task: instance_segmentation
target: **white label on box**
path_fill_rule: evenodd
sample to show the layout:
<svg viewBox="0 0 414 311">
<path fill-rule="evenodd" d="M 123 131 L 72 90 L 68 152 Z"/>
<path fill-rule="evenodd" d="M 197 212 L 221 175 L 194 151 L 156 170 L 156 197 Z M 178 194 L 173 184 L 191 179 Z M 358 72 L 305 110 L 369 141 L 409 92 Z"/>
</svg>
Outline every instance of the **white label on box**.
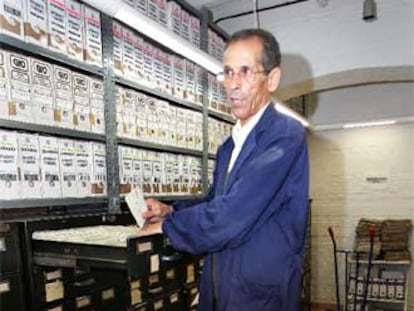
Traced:
<svg viewBox="0 0 414 311">
<path fill-rule="evenodd" d="M 167 4 L 167 0 L 158 0 L 158 23 L 163 26 L 167 27 L 168 23 L 168 17 Z"/>
<path fill-rule="evenodd" d="M 133 39 L 134 31 L 126 27 L 122 27 L 123 45 L 123 58 L 122 63 L 123 73 L 125 77 L 134 79 L 135 75 L 135 48 Z"/>
<path fill-rule="evenodd" d="M 48 26 L 49 38 L 48 42 L 49 48 L 59 52 L 66 53 L 66 12 L 64 0 L 48 0 Z"/>
<path fill-rule="evenodd" d="M 87 63 L 98 66 L 102 66 L 102 42 L 101 27 L 100 12 L 88 6 L 84 5 L 85 31 L 85 45 L 84 58 Z"/>
<path fill-rule="evenodd" d="M 101 195 L 105 196 L 107 192 L 106 191 L 107 187 L 106 162 L 106 153 L 104 144 L 96 143 L 92 143 L 92 181 L 91 179 L 92 187 L 92 195 Z"/>
<path fill-rule="evenodd" d="M 130 6 L 130 7 L 134 9 L 135 7 L 135 1 L 133 0 L 121 0 L 126 4 Z"/>
<path fill-rule="evenodd" d="M 92 162 L 92 155 L 91 144 L 88 142 L 81 142 L 79 141 L 74 143 L 75 145 L 76 158 L 77 190 L 78 190 L 77 197 L 86 197 L 91 195 L 91 184 Z"/>
<path fill-rule="evenodd" d="M 204 70 L 201 66 L 195 65 L 195 79 L 196 87 L 195 85 L 196 95 L 196 102 L 197 102 L 202 105 L 203 105 L 204 97 Z"/>
<path fill-rule="evenodd" d="M 26 42 L 37 44 L 44 46 L 48 46 L 48 27 L 47 4 L 47 0 L 31 0 L 26 2 L 24 22 L 24 33 Z"/>
<path fill-rule="evenodd" d="M 181 7 L 176 2 L 172 1 L 171 1 L 167 3 L 168 7 L 168 28 L 174 32 L 172 33 L 174 33 L 180 36 L 181 34 Z"/>
<path fill-rule="evenodd" d="M 9 281 L 5 280 L 6 281 L 1 281 L 0 284 L 0 294 L 6 293 L 10 291 L 10 285 Z"/>
<path fill-rule="evenodd" d="M 181 15 L 181 35 L 185 40 L 190 41 L 190 14 L 186 11 L 183 9 L 182 8 Z"/>
<path fill-rule="evenodd" d="M 0 131 L 0 200 L 20 199 L 20 190 L 18 172 L 18 147 L 17 134 L 14 132 Z"/>
<path fill-rule="evenodd" d="M 78 60 L 83 61 L 83 36 L 84 32 L 83 27 L 83 23 L 84 21 L 81 14 L 81 6 L 79 2 L 75 0 L 66 0 L 67 29 L 66 30 L 67 52 L 68 56 Z"/>
<path fill-rule="evenodd" d="M 82 130 L 86 130 L 86 131 L 90 130 L 90 109 L 89 98 L 90 94 L 89 79 L 87 76 L 78 74 L 73 74 L 73 81 L 74 115 L 74 124 L 76 129 Z"/>
<path fill-rule="evenodd" d="M 8 85 L 9 92 L 8 99 L 9 117 L 20 121 L 31 122 L 35 122 L 35 116 L 33 112 L 33 107 L 31 103 L 31 99 L 30 92 L 31 88 L 30 83 L 30 72 L 29 57 L 10 53 L 8 56 L 8 78 L 9 76 Z"/>
<path fill-rule="evenodd" d="M 62 127 L 69 128 L 74 128 L 73 119 L 73 105 L 72 72 L 65 68 L 54 65 L 54 116 L 55 124 Z"/>
<path fill-rule="evenodd" d="M 61 197 L 61 184 L 60 179 L 59 156 L 59 147 L 58 140 L 53 137 L 47 137 L 39 136 L 39 143 L 41 162 L 42 184 L 42 198 L 54 198 Z"/>
<path fill-rule="evenodd" d="M 146 101 L 147 103 L 147 98 L 144 94 L 138 93 L 136 99 L 136 110 L 137 136 L 139 140 L 146 141 L 147 139 L 147 106 Z"/>
<path fill-rule="evenodd" d="M 41 187 L 40 164 L 40 159 L 39 146 L 38 135 L 32 135 L 19 133 L 18 135 L 19 153 L 19 163 L 21 180 L 20 182 L 22 191 L 21 194 L 21 198 L 41 198 Z"/>
<path fill-rule="evenodd" d="M 191 24 L 190 33 L 190 40 L 196 47 L 200 47 L 200 20 L 197 18 L 193 16 L 191 16 L 190 19 L 190 26 Z"/>
<path fill-rule="evenodd" d="M 114 69 L 115 73 L 121 76 L 123 75 L 123 70 L 122 66 L 123 60 L 123 36 L 122 32 L 123 28 L 121 24 L 115 20 L 112 21 L 113 47 L 113 53 Z"/>
<path fill-rule="evenodd" d="M 159 123 L 157 136 L 158 134 L 158 142 L 162 144 L 168 144 L 168 128 L 170 120 L 169 117 L 169 103 L 165 101 L 159 100 L 156 107 L 157 111 L 157 118 Z"/>
<path fill-rule="evenodd" d="M 157 0 L 148 0 L 147 3 L 148 1 L 147 13 L 148 17 L 155 21 L 158 21 L 158 7 Z"/>
<path fill-rule="evenodd" d="M 104 107 L 104 96 L 103 81 L 95 79 L 90 79 L 91 83 L 90 90 L 90 103 L 91 115 L 90 119 L 91 127 L 92 132 L 100 134 L 105 134 L 105 130 Z"/>
<path fill-rule="evenodd" d="M 187 133 L 187 117 L 186 110 L 181 108 L 177 108 L 177 125 L 176 123 L 177 131 L 176 142 L 179 147 L 187 147 L 186 135 Z"/>
<path fill-rule="evenodd" d="M 129 193 L 131 191 L 133 183 L 133 153 L 132 148 L 120 146 L 118 150 L 119 156 L 119 162 L 120 190 L 121 194 Z"/>
<path fill-rule="evenodd" d="M 54 120 L 53 99 L 53 74 L 52 65 L 34 58 L 31 58 L 31 82 L 32 88 L 31 92 L 32 100 L 33 110 L 36 114 L 35 118 L 36 118 L 37 123 L 48 125 L 53 125 Z"/>
<path fill-rule="evenodd" d="M 141 190 L 142 189 L 143 177 L 142 158 L 141 150 L 135 149 L 133 149 L 133 180 L 134 186 L 138 186 Z"/>
<path fill-rule="evenodd" d="M 20 39 L 24 39 L 23 32 L 23 0 L 2 0 L 0 3 L 1 7 L 0 8 L 0 33 L 4 33 L 15 37 Z"/>
<path fill-rule="evenodd" d="M 164 52 L 163 65 L 163 77 L 164 91 L 170 94 L 174 93 L 173 92 L 173 69 L 172 65 L 173 61 L 173 56 L 167 52 Z"/>
<path fill-rule="evenodd" d="M 135 0 L 136 8 L 138 11 L 144 15 L 147 15 L 148 5 L 147 0 Z"/>
<path fill-rule="evenodd" d="M 157 114 L 157 100 L 154 98 L 148 97 L 147 100 L 147 137 L 149 141 L 154 142 L 158 142 L 157 131 L 158 133 L 159 122 Z"/>
<path fill-rule="evenodd" d="M 8 102 L 8 95 L 7 78 L 6 74 L 7 72 L 6 67 L 6 63 L 7 53 L 4 51 L 0 50 L 0 119 L 8 119 L 9 117 Z"/>
<path fill-rule="evenodd" d="M 174 56 L 173 59 L 173 70 L 174 90 L 174 94 L 175 96 L 180 98 L 184 98 L 185 90 L 185 63 L 184 59 L 180 56 Z"/>
<path fill-rule="evenodd" d="M 151 255 L 150 260 L 150 271 L 151 273 L 158 272 L 159 270 L 159 254 L 153 254 L 155 255 Z"/>
<path fill-rule="evenodd" d="M 77 187 L 76 176 L 76 155 L 74 143 L 72 140 L 61 139 L 59 142 L 59 148 L 60 168 L 62 192 L 62 197 L 76 197 L 78 193 Z"/>
<path fill-rule="evenodd" d="M 169 146 L 170 145 L 175 145 L 176 143 L 176 134 L 177 114 L 177 108 L 173 106 L 170 105 L 168 109 L 168 121 L 169 119 L 168 126 L 168 132 L 167 134 L 168 138 L 167 138 Z"/>
<path fill-rule="evenodd" d="M 134 33 L 133 38 L 134 50 L 135 54 L 134 63 L 134 67 L 135 75 L 138 81 L 138 83 L 141 83 L 144 76 L 143 53 L 143 39 L 138 35 Z"/>
<path fill-rule="evenodd" d="M 151 187 L 152 181 L 153 172 L 152 169 L 153 169 L 152 162 L 152 152 L 148 151 L 147 152 L 143 152 L 142 162 L 143 166 L 143 192 L 150 193 L 152 192 L 152 185 Z"/>
<path fill-rule="evenodd" d="M 157 193 L 160 194 L 162 193 L 163 173 L 163 158 L 162 153 L 157 152 L 153 154 L 153 158 L 152 163 L 153 161 L 153 179 L 152 183 L 153 193 Z"/>
</svg>

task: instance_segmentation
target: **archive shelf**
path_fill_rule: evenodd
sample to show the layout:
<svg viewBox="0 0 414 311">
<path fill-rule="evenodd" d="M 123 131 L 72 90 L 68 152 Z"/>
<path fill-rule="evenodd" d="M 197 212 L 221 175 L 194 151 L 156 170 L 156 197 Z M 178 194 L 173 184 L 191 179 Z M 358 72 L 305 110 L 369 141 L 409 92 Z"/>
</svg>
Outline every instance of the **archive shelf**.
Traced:
<svg viewBox="0 0 414 311">
<path fill-rule="evenodd" d="M 201 157 L 203 156 L 203 152 L 201 151 L 186 148 L 176 147 L 175 146 L 156 144 L 158 143 L 143 142 L 138 140 L 127 138 L 123 138 L 119 137 L 118 140 L 118 144 L 134 147 L 136 147 L 158 151 L 162 151 L 192 156 Z"/>
<path fill-rule="evenodd" d="M 216 118 L 220 120 L 220 121 L 224 121 L 233 124 L 237 123 L 236 122 L 235 118 L 226 114 L 221 113 L 216 111 L 210 110 L 208 110 L 208 115 Z"/>
<path fill-rule="evenodd" d="M 141 91 L 145 93 L 167 101 L 173 104 L 179 105 L 186 108 L 189 108 L 196 111 L 202 111 L 202 106 L 194 103 L 171 95 L 153 88 L 148 87 L 143 85 L 121 77 L 117 76 L 115 78 L 116 83 L 122 86 L 130 87 L 137 91 Z"/>
<path fill-rule="evenodd" d="M 99 67 L 91 65 L 81 61 L 73 59 L 65 55 L 51 50 L 45 47 L 42 47 L 38 45 L 25 42 L 21 40 L 4 34 L 0 34 L 0 41 L 5 47 L 9 47 L 18 52 L 24 52 L 30 54 L 34 56 L 40 56 L 47 59 L 58 63 L 64 66 L 74 68 L 93 75 L 101 77 L 103 76 L 103 69 Z"/>
<path fill-rule="evenodd" d="M 59 127 L 44 125 L 21 122 L 22 121 L 6 120 L 0 119 L 0 128 L 12 130 L 24 131 L 32 133 L 46 134 L 61 137 L 78 139 L 94 141 L 105 142 L 105 135 L 71 129 Z"/>
<path fill-rule="evenodd" d="M 105 197 L 85 197 L 83 198 L 56 198 L 34 199 L 30 199 L 8 200 L 0 200 L 0 209 L 22 208 L 43 207 L 63 206 L 86 205 L 95 205 L 100 204 L 104 205 L 108 203 L 108 199 Z"/>
</svg>

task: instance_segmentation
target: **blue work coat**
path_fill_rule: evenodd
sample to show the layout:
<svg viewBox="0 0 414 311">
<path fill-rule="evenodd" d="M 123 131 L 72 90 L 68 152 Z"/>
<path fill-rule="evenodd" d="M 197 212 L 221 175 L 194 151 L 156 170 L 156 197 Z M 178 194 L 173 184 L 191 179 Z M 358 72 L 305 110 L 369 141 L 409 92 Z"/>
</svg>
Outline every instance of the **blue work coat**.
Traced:
<svg viewBox="0 0 414 311">
<path fill-rule="evenodd" d="M 174 203 L 175 212 L 168 215 L 163 225 L 163 231 L 169 238 L 175 248 L 189 253 L 206 255 L 205 265 L 201 279 L 199 311 L 213 311 L 212 295 L 214 287 L 217 311 L 299 311 L 300 295 L 301 267 L 307 220 L 308 188 L 308 158 L 304 128 L 297 121 L 276 111 L 272 103 L 266 109 L 259 121 L 247 138 L 230 174 L 226 173 L 234 144 L 230 136 L 218 150 L 213 184 L 208 195 L 200 200 Z"/>
</svg>

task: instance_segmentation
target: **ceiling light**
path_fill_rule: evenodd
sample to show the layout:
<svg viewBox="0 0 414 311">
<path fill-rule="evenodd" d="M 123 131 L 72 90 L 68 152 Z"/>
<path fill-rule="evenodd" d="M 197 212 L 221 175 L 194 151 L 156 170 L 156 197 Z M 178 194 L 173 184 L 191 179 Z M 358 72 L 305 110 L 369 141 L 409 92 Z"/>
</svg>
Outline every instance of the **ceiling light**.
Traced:
<svg viewBox="0 0 414 311">
<path fill-rule="evenodd" d="M 212 73 L 217 75 L 218 73 L 222 71 L 222 64 L 210 55 L 196 47 L 189 42 L 175 34 L 173 32 L 152 20 L 138 11 L 131 10 L 131 7 L 124 3 L 118 0 L 84 0 L 84 2 L 96 8 L 102 12 L 116 19 L 151 39 L 155 40 L 160 44 L 190 60 L 196 63 Z"/>
<path fill-rule="evenodd" d="M 376 126 L 391 125 L 396 123 L 396 120 L 384 120 L 380 121 L 366 122 L 354 123 L 350 123 L 343 125 L 343 128 L 358 128 L 365 127 Z"/>
<path fill-rule="evenodd" d="M 377 11 L 376 4 L 375 0 L 365 0 L 363 6 L 363 19 L 364 21 L 369 22 L 376 20 L 377 16 Z"/>
</svg>

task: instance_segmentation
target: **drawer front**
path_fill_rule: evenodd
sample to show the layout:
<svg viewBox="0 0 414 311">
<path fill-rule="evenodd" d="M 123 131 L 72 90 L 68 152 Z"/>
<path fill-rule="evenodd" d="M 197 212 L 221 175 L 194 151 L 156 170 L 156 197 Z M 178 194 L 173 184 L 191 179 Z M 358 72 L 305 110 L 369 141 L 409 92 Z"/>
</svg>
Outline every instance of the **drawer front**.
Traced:
<svg viewBox="0 0 414 311">
<path fill-rule="evenodd" d="M 0 223 L 0 274 L 9 273 L 16 273 L 22 271 L 21 266 L 21 253 L 20 248 L 18 226 L 14 223 Z"/>
</svg>

